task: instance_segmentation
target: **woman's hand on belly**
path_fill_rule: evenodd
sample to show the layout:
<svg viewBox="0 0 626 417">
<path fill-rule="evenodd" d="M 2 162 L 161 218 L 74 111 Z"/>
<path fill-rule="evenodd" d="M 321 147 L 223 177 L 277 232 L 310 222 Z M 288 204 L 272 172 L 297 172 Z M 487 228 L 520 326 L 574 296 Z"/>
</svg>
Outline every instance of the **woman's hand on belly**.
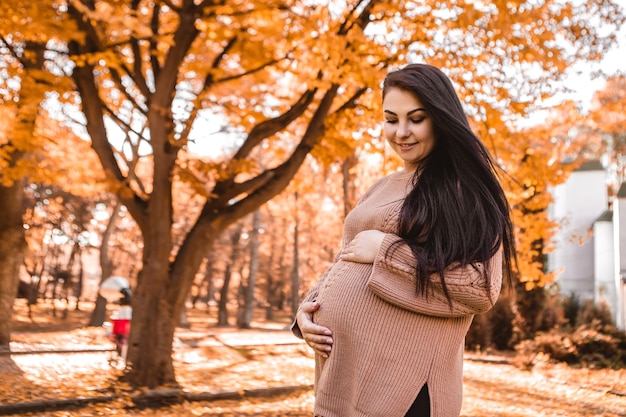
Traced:
<svg viewBox="0 0 626 417">
<path fill-rule="evenodd" d="M 378 230 L 366 230 L 358 233 L 346 246 L 341 253 L 339 259 L 344 261 L 362 263 L 373 263 L 377 255 L 381 245 L 385 237 L 385 233 Z"/>
<path fill-rule="evenodd" d="M 323 326 L 316 325 L 313 321 L 313 313 L 320 308 L 320 304 L 317 302 L 307 302 L 302 304 L 296 315 L 296 320 L 305 342 L 319 354 L 324 357 L 327 358 L 332 348 L 333 339 L 331 330 Z"/>
</svg>

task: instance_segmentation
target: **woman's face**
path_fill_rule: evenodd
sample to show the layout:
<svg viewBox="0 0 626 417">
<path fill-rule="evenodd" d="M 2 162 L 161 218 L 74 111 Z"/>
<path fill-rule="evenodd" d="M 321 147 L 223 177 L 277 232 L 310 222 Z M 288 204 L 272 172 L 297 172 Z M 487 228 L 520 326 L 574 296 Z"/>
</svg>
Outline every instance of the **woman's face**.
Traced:
<svg viewBox="0 0 626 417">
<path fill-rule="evenodd" d="M 435 144 L 435 135 L 432 120 L 419 99 L 410 92 L 397 88 L 390 88 L 386 93 L 383 100 L 384 120 L 384 132 L 387 140 L 392 148 L 404 162 L 405 169 L 416 169 L 420 161 L 430 154 Z"/>
</svg>

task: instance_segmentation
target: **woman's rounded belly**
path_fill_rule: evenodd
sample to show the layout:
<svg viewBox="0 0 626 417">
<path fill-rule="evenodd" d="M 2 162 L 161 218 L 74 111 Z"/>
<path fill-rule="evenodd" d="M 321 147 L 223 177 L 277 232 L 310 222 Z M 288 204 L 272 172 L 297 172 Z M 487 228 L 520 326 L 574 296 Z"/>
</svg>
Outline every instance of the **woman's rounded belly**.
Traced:
<svg viewBox="0 0 626 417">
<path fill-rule="evenodd" d="M 367 288 L 367 280 L 372 270 L 372 264 L 339 261 L 332 268 L 318 294 L 317 300 L 320 304 L 320 309 L 314 314 L 314 321 L 318 324 L 330 328 L 334 333 L 354 324 L 353 319 L 355 309 L 362 308 L 367 298 L 374 296 Z"/>
</svg>

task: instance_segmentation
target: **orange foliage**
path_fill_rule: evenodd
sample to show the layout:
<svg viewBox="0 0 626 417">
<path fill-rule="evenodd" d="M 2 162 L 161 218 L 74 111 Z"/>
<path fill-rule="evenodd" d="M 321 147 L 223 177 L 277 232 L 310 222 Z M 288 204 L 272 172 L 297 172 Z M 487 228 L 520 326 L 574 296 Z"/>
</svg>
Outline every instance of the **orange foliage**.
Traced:
<svg viewBox="0 0 626 417">
<path fill-rule="evenodd" d="M 549 218 L 548 208 L 552 201 L 551 188 L 564 182 L 581 161 L 577 158 L 585 142 L 572 134 L 572 127 L 580 123 L 581 115 L 572 108 L 573 103 L 563 103 L 552 111 L 544 123 L 516 131 L 510 131 L 506 140 L 493 141 L 499 145 L 494 152 L 505 171 L 503 178 L 513 212 L 519 256 L 519 278 L 527 290 L 549 284 L 555 279 L 558 272 L 546 273 L 544 269 L 544 256 L 552 250 L 552 238 L 559 224 Z"/>
<path fill-rule="evenodd" d="M 626 119 L 626 76 L 618 74 L 607 79 L 605 87 L 594 94 L 591 108 L 585 120 L 585 124 L 581 129 L 581 137 L 589 143 L 585 151 L 590 158 L 604 158 L 609 168 L 610 193 L 614 196 L 626 178 Z"/>
</svg>

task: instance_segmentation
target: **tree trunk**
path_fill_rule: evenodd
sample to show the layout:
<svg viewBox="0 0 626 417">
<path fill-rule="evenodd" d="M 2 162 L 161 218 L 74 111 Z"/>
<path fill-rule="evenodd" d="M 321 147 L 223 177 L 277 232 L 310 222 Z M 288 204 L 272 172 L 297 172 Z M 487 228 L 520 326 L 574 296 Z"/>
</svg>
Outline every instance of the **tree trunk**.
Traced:
<svg viewBox="0 0 626 417">
<path fill-rule="evenodd" d="M 107 302 L 105 298 L 98 294 L 95 303 L 94 308 L 91 314 L 88 326 L 97 327 L 102 326 L 106 318 L 106 311 Z"/>
<path fill-rule="evenodd" d="M 344 209 L 344 219 L 354 207 L 356 203 L 355 192 L 355 184 L 353 178 L 354 177 L 351 171 L 358 163 L 358 157 L 353 153 L 344 160 L 342 164 L 343 191 Z"/>
<path fill-rule="evenodd" d="M 191 325 L 187 312 L 186 305 L 183 305 L 181 309 L 181 313 L 180 313 L 178 322 L 178 326 L 182 328 L 188 329 L 192 326 Z"/>
<path fill-rule="evenodd" d="M 205 248 L 198 245 L 188 246 L 179 250 L 179 256 L 188 256 L 192 261 L 180 271 L 175 271 L 171 261 L 171 255 L 174 247 L 173 236 L 173 207 L 172 180 L 178 149 L 170 147 L 169 125 L 170 117 L 169 113 L 161 111 L 159 105 L 152 103 L 147 117 L 149 121 L 153 164 L 152 191 L 149 199 L 142 207 L 132 206 L 133 215 L 142 232 L 143 244 L 142 268 L 137 277 L 136 289 L 133 293 L 132 302 L 133 316 L 130 329 L 127 362 L 130 366 L 128 372 L 123 379 L 135 387 L 141 386 L 151 388 L 158 386 L 176 384 L 172 355 L 172 348 L 175 330 L 191 284 L 203 257 Z"/>
<path fill-rule="evenodd" d="M 274 309 L 282 309 L 282 295 L 284 292 L 285 281 L 283 275 L 286 244 L 286 239 L 282 233 L 272 233 L 272 240 L 273 238 L 271 260 L 269 267 L 269 271 L 267 279 L 267 301 L 268 305 L 266 311 L 266 320 L 270 321 L 274 320 Z M 286 219 L 283 219 L 280 230 L 286 230 Z M 274 261 L 274 254 L 278 254 L 278 259 Z"/>
<path fill-rule="evenodd" d="M 137 288 L 133 296 L 132 307 L 133 315 L 129 338 L 127 363 L 130 367 L 129 372 L 121 379 L 135 386 L 143 386 L 151 388 L 161 385 L 176 384 L 171 354 L 174 335 L 180 312 L 163 297 L 159 295 L 163 284 L 158 283 L 168 279 L 166 265 L 161 272 L 153 267 L 145 268 L 141 271 Z"/>
<path fill-rule="evenodd" d="M 229 289 L 232 276 L 232 271 L 238 259 L 240 249 L 239 248 L 239 243 L 243 226 L 240 222 L 231 235 L 231 245 L 232 249 L 230 262 L 227 263 L 224 274 L 223 284 L 220 293 L 220 297 L 218 305 L 218 326 L 228 326 L 228 303 Z"/>
<path fill-rule="evenodd" d="M 201 301 L 205 306 L 210 305 L 214 300 L 214 283 L 212 278 L 214 271 L 214 261 L 213 256 L 209 256 L 206 260 L 203 278 L 201 282 L 195 286 L 195 292 L 191 300 L 192 308 L 196 309 L 196 304 Z"/>
<path fill-rule="evenodd" d="M 8 346 L 10 339 L 10 329 L 12 318 L 14 300 L 17 292 L 20 268 L 22 264 L 26 245 L 23 222 L 24 204 L 24 187 L 26 179 L 22 177 L 14 178 L 16 174 L 11 176 L 11 168 L 26 155 L 39 145 L 33 134 L 40 106 L 45 96 L 46 83 L 40 81 L 38 75 L 44 65 L 45 44 L 27 41 L 25 47 L 29 53 L 24 55 L 20 61 L 24 70 L 20 75 L 21 83 L 15 123 L 11 126 L 12 130 L 7 136 L 12 138 L 9 144 L 14 150 L 10 155 L 9 167 L 2 170 L 2 177 L 7 184 L 13 181 L 11 185 L 0 185 L 0 346 Z"/>
<path fill-rule="evenodd" d="M 213 278 L 215 268 L 214 265 L 214 259 L 212 258 L 208 260 L 205 278 L 206 287 L 206 291 L 205 296 L 200 299 L 206 303 L 206 304 L 210 306 L 215 304 L 215 281 Z"/>
<path fill-rule="evenodd" d="M 112 275 L 114 268 L 114 264 L 110 258 L 108 249 L 110 239 L 116 228 L 118 219 L 120 214 L 120 208 L 121 204 L 117 200 L 114 206 L 106 228 L 102 236 L 102 241 L 100 247 L 100 254 L 99 258 L 101 270 L 100 284 L 105 279 Z M 91 314 L 88 326 L 102 326 L 106 318 L 106 300 L 98 293 L 94 308 Z"/>
<path fill-rule="evenodd" d="M 80 310 L 80 302 L 83 295 L 84 287 L 84 265 L 82 257 L 83 251 L 79 250 L 80 255 L 79 256 L 79 271 L 76 284 L 75 285 L 75 301 L 76 303 L 75 308 L 76 312 Z"/>
<path fill-rule="evenodd" d="M 102 240 L 100 248 L 100 254 L 99 258 L 101 270 L 101 275 L 100 282 L 112 275 L 114 270 L 114 265 L 109 254 L 109 242 L 117 227 L 117 221 L 120 216 L 120 212 L 121 204 L 116 200 L 106 228 L 102 236 Z"/>
<path fill-rule="evenodd" d="M 147 229 L 143 252 L 143 266 L 138 276 L 136 288 L 133 292 L 132 303 L 132 320 L 130 329 L 127 362 L 130 367 L 129 371 L 122 379 L 134 386 L 143 386 L 151 388 L 162 385 L 176 384 L 171 354 L 175 330 L 180 317 L 182 303 L 174 302 L 167 296 L 166 291 L 174 291 L 174 287 L 180 282 L 172 282 L 170 274 L 169 253 L 171 246 L 169 233 L 170 225 L 155 225 Z M 163 222 L 170 223 L 170 218 L 167 213 L 155 213 L 149 220 L 155 223 Z"/>
<path fill-rule="evenodd" d="M 293 261 L 291 279 L 291 286 L 292 290 L 291 295 L 291 305 L 293 318 L 296 315 L 300 300 L 299 287 L 300 282 L 299 277 L 299 248 L 298 244 L 299 236 L 298 199 L 298 192 L 294 193 L 295 203 L 295 212 L 294 216 L 295 218 L 294 231 L 293 254 Z"/>
<path fill-rule="evenodd" d="M 253 214 L 252 229 L 250 235 L 250 257 L 248 283 L 245 289 L 243 311 L 242 319 L 238 324 L 238 328 L 250 328 L 253 317 L 255 303 L 255 299 L 254 295 L 256 287 L 256 280 L 259 267 L 259 237 L 261 225 L 261 213 L 259 208 Z"/>
<path fill-rule="evenodd" d="M 270 237 L 271 239 L 270 246 L 271 244 L 270 256 L 268 262 L 268 272 L 266 275 L 266 292 L 267 296 L 266 301 L 265 318 L 268 322 L 274 320 L 274 310 L 273 306 L 274 302 L 274 298 L 273 294 L 275 283 L 274 272 L 276 269 L 274 263 L 274 256 L 278 253 L 275 246 L 275 241 L 276 243 L 278 233 L 272 233 Z M 272 219 L 270 223 L 276 232 L 275 226 L 276 222 Z"/>
<path fill-rule="evenodd" d="M 12 186 L 0 186 L 0 232 L 0 348 L 9 346 L 10 340 L 10 333 L 13 310 L 13 305 L 17 292 L 19 277 L 19 271 L 21 266 L 25 246 L 23 222 L 22 218 L 23 210 L 23 194 L 24 180 L 13 181 Z"/>
</svg>

